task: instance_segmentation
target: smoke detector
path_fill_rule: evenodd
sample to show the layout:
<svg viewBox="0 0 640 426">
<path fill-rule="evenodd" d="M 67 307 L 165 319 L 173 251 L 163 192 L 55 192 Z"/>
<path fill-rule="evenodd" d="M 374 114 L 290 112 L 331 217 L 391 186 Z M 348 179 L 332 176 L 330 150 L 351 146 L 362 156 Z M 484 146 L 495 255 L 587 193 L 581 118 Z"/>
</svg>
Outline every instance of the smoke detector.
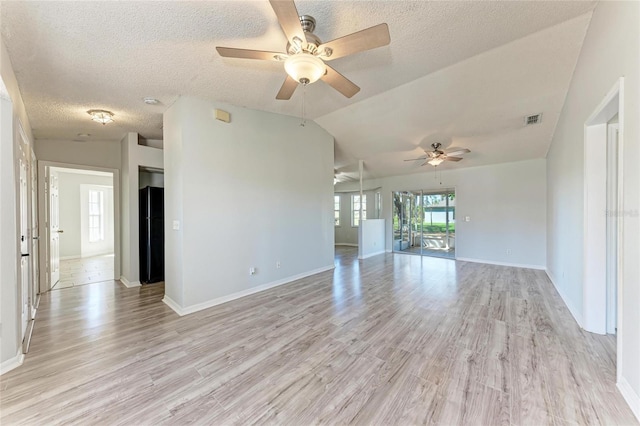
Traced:
<svg viewBox="0 0 640 426">
<path fill-rule="evenodd" d="M 529 115 L 524 117 L 524 125 L 526 126 L 538 124 L 541 122 L 542 113 L 537 113 L 539 114 Z"/>
</svg>

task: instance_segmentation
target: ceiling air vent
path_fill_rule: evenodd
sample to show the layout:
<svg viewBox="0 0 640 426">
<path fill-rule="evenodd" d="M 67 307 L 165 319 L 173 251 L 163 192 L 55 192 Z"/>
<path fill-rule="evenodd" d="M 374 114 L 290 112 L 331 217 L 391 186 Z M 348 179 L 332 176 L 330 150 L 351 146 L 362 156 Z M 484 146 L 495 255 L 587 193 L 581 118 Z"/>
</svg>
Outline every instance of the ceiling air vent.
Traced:
<svg viewBox="0 0 640 426">
<path fill-rule="evenodd" d="M 526 116 L 524 118 L 524 125 L 526 126 L 538 124 L 542 121 L 541 120 L 542 113 Z"/>
</svg>

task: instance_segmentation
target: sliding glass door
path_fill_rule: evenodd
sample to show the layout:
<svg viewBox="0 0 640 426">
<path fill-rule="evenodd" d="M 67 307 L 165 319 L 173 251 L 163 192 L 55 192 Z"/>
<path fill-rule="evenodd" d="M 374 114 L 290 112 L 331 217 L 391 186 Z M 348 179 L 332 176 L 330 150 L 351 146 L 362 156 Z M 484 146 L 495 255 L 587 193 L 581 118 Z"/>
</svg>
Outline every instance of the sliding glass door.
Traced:
<svg viewBox="0 0 640 426">
<path fill-rule="evenodd" d="M 394 208 L 393 223 L 393 251 L 397 252 L 440 257 L 455 258 L 455 190 L 433 191 L 419 190 L 421 191 L 398 191 L 393 193 Z"/>
</svg>

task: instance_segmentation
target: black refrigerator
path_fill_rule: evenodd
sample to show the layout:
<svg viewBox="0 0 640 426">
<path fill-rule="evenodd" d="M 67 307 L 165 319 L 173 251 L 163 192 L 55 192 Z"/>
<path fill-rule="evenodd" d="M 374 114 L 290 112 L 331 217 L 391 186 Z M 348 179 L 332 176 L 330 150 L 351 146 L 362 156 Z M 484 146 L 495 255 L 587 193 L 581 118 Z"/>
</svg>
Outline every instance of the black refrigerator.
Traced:
<svg viewBox="0 0 640 426">
<path fill-rule="evenodd" d="M 164 193 L 163 188 L 153 187 L 148 187 L 139 190 L 140 238 L 139 244 L 140 258 L 140 283 L 152 283 L 164 281 Z"/>
</svg>

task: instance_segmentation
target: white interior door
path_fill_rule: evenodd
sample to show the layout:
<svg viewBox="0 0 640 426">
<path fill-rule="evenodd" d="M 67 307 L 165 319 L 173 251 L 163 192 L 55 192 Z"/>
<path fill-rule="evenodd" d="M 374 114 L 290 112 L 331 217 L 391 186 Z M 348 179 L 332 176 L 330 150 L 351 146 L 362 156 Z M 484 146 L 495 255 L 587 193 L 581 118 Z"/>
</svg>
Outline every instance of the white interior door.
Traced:
<svg viewBox="0 0 640 426">
<path fill-rule="evenodd" d="M 617 288 L 618 278 L 617 274 L 618 260 L 618 198 L 618 124 L 609 124 L 608 129 L 607 152 L 607 196 L 606 235 L 606 241 L 607 305 L 607 334 L 616 334 L 617 324 Z"/>
<path fill-rule="evenodd" d="M 21 284 L 20 288 L 21 312 L 21 334 L 24 339 L 30 317 L 30 311 L 29 290 L 30 286 L 29 273 L 29 251 L 30 247 L 29 228 L 30 220 L 28 208 L 28 199 L 29 195 L 28 188 L 28 166 L 22 157 L 19 161 L 19 188 L 20 228 L 21 232 L 20 243 L 21 254 L 20 269 L 20 280 Z"/>
<path fill-rule="evenodd" d="M 59 229 L 59 201 L 58 174 L 54 171 L 50 171 L 49 176 L 49 231 L 49 262 L 50 284 L 50 288 L 53 288 L 60 278 L 60 253 L 59 234 L 64 231 Z"/>
<path fill-rule="evenodd" d="M 39 229 L 38 220 L 37 197 L 37 169 L 35 166 L 35 154 L 31 154 L 33 159 L 32 163 L 30 180 L 31 196 L 31 253 L 31 280 L 30 293 L 31 319 L 35 318 L 36 302 L 38 293 L 38 286 L 40 281 L 38 256 L 39 250 Z"/>
</svg>

